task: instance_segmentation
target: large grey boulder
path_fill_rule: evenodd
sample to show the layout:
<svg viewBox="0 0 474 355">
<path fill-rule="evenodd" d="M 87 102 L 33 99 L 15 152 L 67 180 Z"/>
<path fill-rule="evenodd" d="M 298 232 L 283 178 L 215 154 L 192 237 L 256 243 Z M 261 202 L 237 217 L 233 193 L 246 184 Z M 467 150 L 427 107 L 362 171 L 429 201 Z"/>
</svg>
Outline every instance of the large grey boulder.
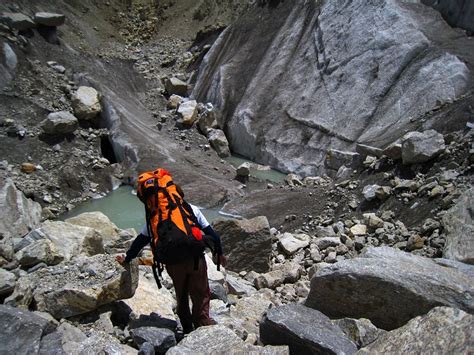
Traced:
<svg viewBox="0 0 474 355">
<path fill-rule="evenodd" d="M 334 325 L 329 318 L 320 312 L 300 304 L 288 304 L 288 305 L 277 307 L 269 310 L 263 318 L 260 324 L 260 338 L 263 344 L 274 345 L 288 345 L 291 353 L 298 354 L 355 354 L 357 350 L 356 346 L 337 325 Z"/>
<path fill-rule="evenodd" d="M 208 138 L 209 142 L 213 148 L 221 158 L 228 157 L 231 155 L 228 142 L 224 132 L 222 130 L 218 129 L 210 129 L 208 132 Z"/>
<path fill-rule="evenodd" d="M 325 163 L 327 167 L 331 169 L 336 170 L 343 166 L 352 167 L 356 167 L 359 162 L 361 162 L 361 158 L 359 154 L 354 152 L 343 151 L 335 149 L 329 149 L 326 158 Z"/>
<path fill-rule="evenodd" d="M 14 290 L 16 282 L 16 278 L 15 274 L 1 268 L 0 269 L 0 297 L 10 294 Z"/>
<path fill-rule="evenodd" d="M 269 272 L 261 274 L 254 279 L 254 284 L 257 289 L 266 288 L 274 289 L 281 285 L 285 283 L 294 283 L 298 281 L 302 273 L 302 266 L 294 262 L 286 262 L 280 266 Z"/>
<path fill-rule="evenodd" d="M 374 342 L 361 350 L 360 354 L 397 354 L 420 353 L 457 354 L 468 353 L 472 351 L 474 346 L 473 340 L 474 316 L 456 308 L 442 307 L 436 307 L 427 314 L 416 317 L 400 328 L 391 331 L 378 337 Z"/>
<path fill-rule="evenodd" d="M 35 23 L 40 25 L 54 27 L 61 26 L 65 21 L 65 16 L 66 15 L 57 13 L 41 12 L 37 12 L 34 16 L 34 21 Z"/>
<path fill-rule="evenodd" d="M 424 314 L 436 306 L 444 305 L 459 308 L 469 312 L 474 312 L 474 280 L 464 273 L 454 268 L 441 266 L 430 259 L 400 251 L 396 249 L 387 247 L 368 248 L 359 258 L 341 261 L 318 271 L 311 281 L 311 289 L 306 301 L 306 305 L 319 310 L 330 317 L 335 318 L 345 317 L 370 319 L 377 327 L 389 330 L 402 326 L 413 317 Z"/>
<path fill-rule="evenodd" d="M 6 299 L 5 303 L 10 305 L 28 308 L 33 302 L 38 310 L 47 312 L 57 319 L 65 318 L 95 310 L 100 306 L 121 299 L 132 297 L 137 287 L 138 281 L 138 268 L 136 264 L 132 263 L 125 269 L 116 262 L 113 256 L 101 255 L 90 257 L 77 258 L 73 261 L 41 269 L 33 273 L 27 274 L 19 279 L 12 295 Z"/>
<path fill-rule="evenodd" d="M 25 235 L 31 230 L 35 228 L 40 224 L 42 208 L 40 204 L 30 199 L 26 198 L 24 194 L 18 190 L 12 180 L 8 178 L 6 179 L 0 179 L 0 234 L 5 239 L 20 237 Z"/>
<path fill-rule="evenodd" d="M 72 106 L 74 111 L 74 115 L 81 120 L 91 120 L 95 118 L 102 110 L 100 100 L 100 96 L 97 90 L 91 87 L 85 86 L 80 86 L 76 92 L 72 96 Z"/>
<path fill-rule="evenodd" d="M 74 132 L 78 127 L 78 120 L 75 116 L 70 113 L 66 111 L 61 111 L 59 112 L 50 113 L 45 120 L 40 123 L 41 127 L 45 133 L 52 135 L 58 134 L 66 134 Z"/>
<path fill-rule="evenodd" d="M 198 116 L 198 111 L 197 104 L 196 100 L 189 100 L 181 103 L 178 108 L 177 112 L 180 118 L 180 121 L 186 126 L 192 126 L 195 121 L 197 120 Z"/>
<path fill-rule="evenodd" d="M 271 346 L 267 347 L 254 346 L 246 343 L 240 338 L 230 329 L 221 325 L 210 326 L 201 327 L 191 333 L 186 337 L 176 346 L 168 350 L 167 355 L 182 355 L 207 354 L 242 353 L 284 355 L 289 354 L 287 346 L 279 346 L 275 347 Z"/>
<path fill-rule="evenodd" d="M 31 267 L 35 265 L 40 263 L 44 263 L 47 265 L 55 265 L 59 263 L 64 260 L 64 256 L 57 250 L 53 242 L 48 239 L 41 239 L 31 243 L 26 247 L 22 249 L 16 253 L 15 257 L 19 264 L 24 267 Z"/>
<path fill-rule="evenodd" d="M 72 352 L 73 355 L 92 354 L 109 354 L 132 355 L 137 355 L 137 350 L 131 347 L 121 343 L 117 338 L 106 333 L 102 331 L 92 331 L 90 335 Z"/>
<path fill-rule="evenodd" d="M 81 330 L 66 322 L 60 324 L 54 332 L 48 334 L 41 339 L 39 354 L 41 355 L 56 354 L 76 354 L 79 347 L 82 342 L 86 341 L 87 337 Z"/>
<path fill-rule="evenodd" d="M 474 4 L 472 1 L 456 0 L 421 0 L 421 2 L 425 4 L 433 7 L 440 12 L 445 20 L 450 24 L 455 27 L 459 27 L 474 33 L 474 24 L 472 20 L 474 17 Z"/>
<path fill-rule="evenodd" d="M 228 256 L 228 261 L 227 268 L 235 272 L 246 271 L 267 272 L 270 268 L 270 260 L 272 249 L 272 240 L 270 232 L 270 227 L 267 218 L 263 216 L 259 216 L 251 219 L 233 220 L 218 220 L 212 225 L 220 235 L 222 239 L 224 253 Z"/>
<path fill-rule="evenodd" d="M 340 319 L 332 320 L 333 324 L 339 326 L 346 335 L 356 344 L 358 348 L 364 347 L 371 343 L 375 340 L 382 334 L 387 332 L 374 326 L 370 320 L 362 318 L 361 319 L 345 318 Z"/>
<path fill-rule="evenodd" d="M 32 19 L 28 16 L 21 13 L 16 13 L 4 12 L 0 14 L 0 22 L 5 24 L 9 26 L 10 28 L 21 31 L 27 30 L 35 27 L 35 24 Z"/>
<path fill-rule="evenodd" d="M 174 95 L 172 94 L 178 95 L 183 97 L 187 96 L 188 87 L 186 83 L 179 79 L 175 77 L 171 77 L 173 78 L 168 78 L 164 79 L 164 83 L 165 89 L 168 93 L 170 95 Z"/>
<path fill-rule="evenodd" d="M 42 337 L 54 331 L 55 327 L 51 322 L 38 315 L 28 311 L 4 305 L 0 305 L 0 354 L 37 354 L 39 351 Z"/>
<path fill-rule="evenodd" d="M 433 158 L 445 149 L 445 145 L 443 136 L 434 130 L 430 130 L 422 132 L 411 132 L 405 135 L 402 139 L 402 158 L 403 164 L 423 163 Z"/>
<path fill-rule="evenodd" d="M 446 237 L 446 243 L 443 253 L 443 257 L 467 263 L 474 264 L 474 226 L 473 222 L 474 200 L 474 188 L 471 188 L 463 194 L 453 207 L 444 215 L 442 220 Z"/>
<path fill-rule="evenodd" d="M 302 176 L 317 175 L 324 169 L 324 163 L 328 149 L 353 152 L 355 142 L 380 148 L 394 141 L 413 126 L 413 121 L 424 119 L 428 125 L 436 119 L 441 126 L 449 125 L 442 114 L 438 118 L 428 113 L 444 102 L 461 97 L 469 90 L 470 74 L 468 65 L 474 44 L 466 40 L 456 50 L 451 44 L 462 36 L 445 23 L 436 11 L 414 1 L 375 1 L 353 0 L 343 6 L 337 1 L 310 2 L 300 0 L 292 1 L 267 2 L 260 6 L 256 3 L 252 9 L 223 31 L 203 60 L 192 95 L 200 102 L 212 102 L 221 113 L 219 127 L 226 127 L 226 132 L 232 151 L 287 172 L 293 172 Z"/>
<path fill-rule="evenodd" d="M 153 345 L 155 353 L 161 354 L 166 352 L 170 348 L 176 345 L 176 340 L 174 332 L 170 330 L 165 328 L 147 327 L 134 328 L 131 332 L 135 343 L 139 348 L 143 343 L 147 342 Z"/>
</svg>

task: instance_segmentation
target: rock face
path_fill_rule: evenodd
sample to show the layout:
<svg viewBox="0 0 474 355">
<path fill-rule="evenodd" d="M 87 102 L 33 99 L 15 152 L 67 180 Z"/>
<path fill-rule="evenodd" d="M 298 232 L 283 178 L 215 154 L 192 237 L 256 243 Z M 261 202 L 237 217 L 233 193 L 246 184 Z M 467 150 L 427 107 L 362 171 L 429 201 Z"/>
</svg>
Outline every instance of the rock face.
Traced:
<svg viewBox="0 0 474 355">
<path fill-rule="evenodd" d="M 269 224 L 266 217 L 260 216 L 252 219 L 234 220 L 223 220 L 215 222 L 213 226 L 220 235 L 222 239 L 224 253 L 229 257 L 227 268 L 235 272 L 246 271 L 267 272 L 270 268 L 270 258 L 272 250 L 272 243 Z"/>
<path fill-rule="evenodd" d="M 77 91 L 73 94 L 72 99 L 72 104 L 74 111 L 76 117 L 81 120 L 91 120 L 95 118 L 102 110 L 100 102 L 99 93 L 94 88 L 85 86 L 80 86 Z"/>
<path fill-rule="evenodd" d="M 138 266 L 132 263 L 125 269 L 119 265 L 112 256 L 97 255 L 92 257 L 81 257 L 72 262 L 41 269 L 33 273 L 25 275 L 18 280 L 14 293 L 6 300 L 6 304 L 22 307 L 28 307 L 33 301 L 38 310 L 47 312 L 57 319 L 65 318 L 95 310 L 100 306 L 120 299 L 132 297 L 138 284 Z"/>
<path fill-rule="evenodd" d="M 50 113 L 45 120 L 41 122 L 41 127 L 45 133 L 53 135 L 56 134 L 65 134 L 74 132 L 78 126 L 78 121 L 76 117 L 70 113 L 65 111 Z"/>
<path fill-rule="evenodd" d="M 370 248 L 360 257 L 355 259 L 342 261 L 318 271 L 311 281 L 311 289 L 306 301 L 306 305 L 319 310 L 330 317 L 338 318 L 345 317 L 370 319 L 377 327 L 389 330 L 402 326 L 413 317 L 424 314 L 436 306 L 444 305 L 463 309 L 469 312 L 474 312 L 474 280 L 465 274 L 454 268 L 440 266 L 430 259 L 410 254 L 388 247 Z"/>
<path fill-rule="evenodd" d="M 0 305 L 0 329 L 3 329 L 0 333 L 0 353 L 5 354 L 37 354 L 39 351 L 42 337 L 47 334 L 53 331 L 54 327 L 46 319 L 31 312 L 3 305 Z"/>
<path fill-rule="evenodd" d="M 36 228 L 39 224 L 41 220 L 41 213 L 42 209 L 40 204 L 31 200 L 26 198 L 22 192 L 18 190 L 11 179 L 2 180 L 4 181 L 0 181 L 0 233 L 3 234 L 3 238 L 8 239 L 12 237 L 21 237 L 27 234 L 32 229 Z"/>
<path fill-rule="evenodd" d="M 471 264 L 474 264 L 474 228 L 473 224 L 474 198 L 474 189 L 470 188 L 459 200 L 443 217 L 443 224 L 445 229 L 446 239 L 445 250 L 444 248 L 443 256 L 447 258 L 452 259 Z"/>
<path fill-rule="evenodd" d="M 353 342 L 349 340 L 339 327 L 333 324 L 329 318 L 320 312 L 304 306 L 300 304 L 290 304 L 269 310 L 263 318 L 260 324 L 260 336 L 261 340 L 264 344 L 277 345 L 289 345 L 290 352 L 296 354 L 314 354 L 319 353 L 342 354 L 356 354 L 357 348 Z"/>
<path fill-rule="evenodd" d="M 4 42 L 0 42 L 0 88 L 3 88 L 5 86 L 13 79 L 18 61 L 17 57 L 15 53 L 8 43 Z"/>
<path fill-rule="evenodd" d="M 446 307 L 436 307 L 427 314 L 410 320 L 406 325 L 378 337 L 376 341 L 361 350 L 359 354 L 364 354 L 411 353 L 429 353 L 456 354 L 471 352 L 473 347 L 472 334 L 474 327 L 474 316 L 458 309 Z"/>
<path fill-rule="evenodd" d="M 437 106 L 437 100 L 444 102 L 458 98 L 468 90 L 469 70 L 463 59 L 438 47 L 439 41 L 449 43 L 459 36 L 436 12 L 420 4 L 399 1 L 381 2 L 353 1 L 343 7 L 337 2 L 300 2 L 280 2 L 264 5 L 242 17 L 222 33 L 204 59 L 192 96 L 203 102 L 211 102 L 222 112 L 220 126 L 224 127 L 232 150 L 255 161 L 271 165 L 283 171 L 291 171 L 303 176 L 316 175 L 322 168 L 328 149 L 352 150 L 356 142 L 381 148 L 396 140 L 411 123 Z"/>
</svg>

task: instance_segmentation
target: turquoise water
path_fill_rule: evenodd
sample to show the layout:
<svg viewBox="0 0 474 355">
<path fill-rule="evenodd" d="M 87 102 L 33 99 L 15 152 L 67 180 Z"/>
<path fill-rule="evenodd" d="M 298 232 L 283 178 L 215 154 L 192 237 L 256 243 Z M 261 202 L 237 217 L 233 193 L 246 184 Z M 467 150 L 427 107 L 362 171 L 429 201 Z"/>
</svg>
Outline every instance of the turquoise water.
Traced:
<svg viewBox="0 0 474 355">
<path fill-rule="evenodd" d="M 134 228 L 138 233 L 144 225 L 144 214 L 145 216 L 144 206 L 136 196 L 132 187 L 127 185 L 123 185 L 103 198 L 90 200 L 79 205 L 69 212 L 61 217 L 62 220 L 78 215 L 85 212 L 90 212 L 99 211 L 103 213 L 116 225 L 121 229 Z M 200 209 L 210 224 L 217 219 L 231 218 L 219 213 L 220 208 L 213 208 L 209 209 Z"/>
<path fill-rule="evenodd" d="M 260 180 L 273 182 L 274 183 L 280 183 L 284 182 L 287 175 L 276 170 L 272 169 L 265 170 L 255 169 L 255 164 L 246 159 L 239 156 L 231 156 L 224 159 L 236 168 L 243 163 L 247 162 L 251 162 L 250 175 Z"/>
</svg>

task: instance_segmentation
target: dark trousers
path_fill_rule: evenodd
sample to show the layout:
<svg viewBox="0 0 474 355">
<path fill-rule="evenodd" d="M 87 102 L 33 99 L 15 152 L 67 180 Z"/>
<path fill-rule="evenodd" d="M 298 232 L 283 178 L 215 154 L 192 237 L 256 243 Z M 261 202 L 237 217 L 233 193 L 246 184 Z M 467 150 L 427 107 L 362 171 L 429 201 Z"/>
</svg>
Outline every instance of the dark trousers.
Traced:
<svg viewBox="0 0 474 355">
<path fill-rule="evenodd" d="M 193 324 L 195 329 L 200 326 L 211 325 L 209 313 L 210 292 L 207 275 L 207 266 L 204 257 L 201 257 L 196 264 L 194 259 L 177 264 L 171 265 L 166 265 L 166 269 L 173 281 L 177 302 L 177 312 L 183 328 L 184 333 L 188 333 L 193 330 Z M 189 296 L 191 297 L 192 305 L 192 314 L 189 305 Z"/>
</svg>

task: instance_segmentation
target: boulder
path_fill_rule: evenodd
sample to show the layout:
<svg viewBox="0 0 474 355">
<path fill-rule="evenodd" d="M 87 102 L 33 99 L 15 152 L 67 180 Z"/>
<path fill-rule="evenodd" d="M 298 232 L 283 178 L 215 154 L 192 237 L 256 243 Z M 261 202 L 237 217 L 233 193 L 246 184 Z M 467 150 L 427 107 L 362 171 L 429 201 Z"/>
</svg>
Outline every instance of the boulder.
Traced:
<svg viewBox="0 0 474 355">
<path fill-rule="evenodd" d="M 329 149 L 347 151 L 353 148 L 354 142 L 383 148 L 398 138 L 401 132 L 421 123 L 421 117 L 428 119 L 427 126 L 438 125 L 446 130 L 456 120 L 454 116 L 449 119 L 431 114 L 439 105 L 439 101 L 457 100 L 470 90 L 470 69 L 466 61 L 465 45 L 472 54 L 474 44 L 464 38 L 461 46 L 449 46 L 461 36 L 458 31 L 452 28 L 435 12 L 415 1 L 374 1 L 354 0 L 341 7 L 339 1 L 311 2 L 300 0 L 288 2 L 263 2 L 224 30 L 204 58 L 191 96 L 202 102 L 213 102 L 218 110 L 222 112 L 223 122 L 233 152 L 273 166 L 282 171 L 290 171 L 303 176 L 314 175 L 323 172 L 326 153 Z"/>
<path fill-rule="evenodd" d="M 131 331 L 131 334 L 136 345 L 139 347 L 144 343 L 147 342 L 153 345 L 155 353 L 161 354 L 162 353 L 164 354 L 170 348 L 176 345 L 176 340 L 174 332 L 170 330 L 165 328 L 147 327 L 139 327 L 141 328 L 136 328 Z"/>
<path fill-rule="evenodd" d="M 227 353 L 231 350 L 235 353 L 248 353 L 257 354 L 280 355 L 285 355 L 289 354 L 287 346 L 281 346 L 275 347 L 271 346 L 265 347 L 251 345 L 246 343 L 240 338 L 230 329 L 221 325 L 208 326 L 201 327 L 191 333 L 187 336 L 176 346 L 168 350 L 167 355 L 178 355 L 211 354 Z"/>
<path fill-rule="evenodd" d="M 254 286 L 250 282 L 240 278 L 234 276 L 230 274 L 226 274 L 226 281 L 227 289 L 229 290 L 229 294 L 237 295 L 238 296 L 248 296 L 256 292 L 258 292 L 257 291 Z"/>
<path fill-rule="evenodd" d="M 321 226 L 316 226 L 315 231 L 315 236 L 319 237 L 317 238 L 335 237 L 336 235 L 336 234 L 333 228 L 330 226 L 325 227 Z"/>
<path fill-rule="evenodd" d="M 444 215 L 442 221 L 446 237 L 446 241 L 443 253 L 443 257 L 471 264 L 474 264 L 474 231 L 473 216 L 472 216 L 474 209 L 474 188 L 471 188 L 461 196 L 454 206 Z"/>
<path fill-rule="evenodd" d="M 345 166 L 355 168 L 361 161 L 361 157 L 359 153 L 350 152 L 342 151 L 335 149 L 329 149 L 325 161 L 325 165 L 329 168 L 334 170 L 338 170 L 341 166 Z"/>
<path fill-rule="evenodd" d="M 62 322 L 54 332 L 48 334 L 41 339 L 40 349 L 39 354 L 43 355 L 52 354 L 78 354 L 78 349 L 82 342 L 86 341 L 87 337 L 81 330 L 66 322 Z"/>
<path fill-rule="evenodd" d="M 119 265 L 113 256 L 101 255 L 97 255 L 90 257 L 82 257 L 70 262 L 64 262 L 55 266 L 46 267 L 21 277 L 18 281 L 13 294 L 5 300 L 6 304 L 17 306 L 28 307 L 33 302 L 37 310 L 47 312 L 57 319 L 65 318 L 95 310 L 100 306 L 120 299 L 132 297 L 138 284 L 138 268 L 135 263 L 129 264 L 126 269 Z"/>
<path fill-rule="evenodd" d="M 314 245 L 317 246 L 319 250 L 324 250 L 328 248 L 329 247 L 337 247 L 341 245 L 342 243 L 340 237 L 325 237 L 314 240 Z"/>
<path fill-rule="evenodd" d="M 72 105 L 74 112 L 75 116 L 80 120 L 91 120 L 95 118 L 102 110 L 100 100 L 100 96 L 96 89 L 90 87 L 84 86 L 80 86 L 76 92 L 72 96 Z"/>
<path fill-rule="evenodd" d="M 52 135 L 58 135 L 71 133 L 75 131 L 78 127 L 78 120 L 75 116 L 70 113 L 66 111 L 61 111 L 48 114 L 47 118 L 40 123 L 41 127 L 45 133 Z"/>
<path fill-rule="evenodd" d="M 77 354 L 109 354 L 132 355 L 137 355 L 137 350 L 121 343 L 117 338 L 106 333 L 101 331 L 92 331 L 89 335 L 76 349 Z"/>
<path fill-rule="evenodd" d="M 235 320 L 237 320 L 248 333 L 258 333 L 259 322 L 266 311 L 270 308 L 274 306 L 273 302 L 271 300 L 274 296 L 273 292 L 266 290 L 264 290 L 250 296 L 241 298 L 236 301 L 234 306 L 231 306 L 230 313 L 231 317 Z"/>
<path fill-rule="evenodd" d="M 176 301 L 170 291 L 164 287 L 160 289 L 158 288 L 152 275 L 143 271 L 140 271 L 137 289 L 132 297 L 124 300 L 123 301 L 138 318 L 145 317 L 155 312 L 159 317 L 170 320 L 174 323 L 175 317 L 173 310 L 176 306 Z"/>
<path fill-rule="evenodd" d="M 55 327 L 53 324 L 44 318 L 34 313 L 5 305 L 0 305 L 0 354 L 38 354 L 40 349 L 41 341 L 42 337 L 54 331 Z"/>
<path fill-rule="evenodd" d="M 6 179 L 0 179 L 0 235 L 3 235 L 3 239 L 22 237 L 27 234 L 30 230 L 36 228 L 40 224 L 42 208 L 40 204 L 29 199 L 20 191 L 16 187 L 12 180 L 8 178 Z"/>
<path fill-rule="evenodd" d="M 248 179 L 250 175 L 250 167 L 251 167 L 249 162 L 244 162 L 237 167 L 236 172 L 237 177 L 242 177 L 240 178 Z"/>
<path fill-rule="evenodd" d="M 390 144 L 383 150 L 383 154 L 389 158 L 396 161 L 402 159 L 402 147 L 401 140 L 396 140 L 396 141 Z"/>
<path fill-rule="evenodd" d="M 217 153 L 219 157 L 224 158 L 224 157 L 228 157 L 231 155 L 228 142 L 224 132 L 222 130 L 218 129 L 210 129 L 208 132 L 208 139 L 210 144 Z"/>
<path fill-rule="evenodd" d="M 183 97 L 174 94 L 170 96 L 167 103 L 167 108 L 170 109 L 177 109 L 182 102 L 183 101 Z"/>
<path fill-rule="evenodd" d="M 23 163 L 22 163 L 20 167 L 20 171 L 24 173 L 30 174 L 36 171 L 37 169 L 36 165 L 31 163 L 25 163 L 27 162 Z"/>
<path fill-rule="evenodd" d="M 13 292 L 14 289 L 16 284 L 16 278 L 15 274 L 1 268 L 0 269 L 0 298 Z"/>
<path fill-rule="evenodd" d="M 194 100 L 189 100 L 181 103 L 178 108 L 177 111 L 178 116 L 180 117 L 180 121 L 186 126 L 192 126 L 195 121 L 197 120 L 198 114 L 197 102 Z"/>
<path fill-rule="evenodd" d="M 397 353 L 402 354 L 415 353 L 459 354 L 468 353 L 473 350 L 472 335 L 472 331 L 474 328 L 474 316 L 456 308 L 444 307 L 436 307 L 425 315 L 419 316 L 412 319 L 404 326 L 381 335 L 372 343 L 360 350 L 360 354 L 382 354 Z"/>
<path fill-rule="evenodd" d="M 260 324 L 260 339 L 264 345 L 288 345 L 291 353 L 296 354 L 355 354 L 357 351 L 357 347 L 342 331 L 339 327 L 333 324 L 329 318 L 320 312 L 300 304 L 289 304 L 268 310 L 264 316 Z"/>
<path fill-rule="evenodd" d="M 257 289 L 267 288 L 274 289 L 281 285 L 285 283 L 294 283 L 299 280 L 302 273 L 301 265 L 293 262 L 287 262 L 278 266 L 280 267 L 269 272 L 261 274 L 254 279 L 254 284 Z"/>
<path fill-rule="evenodd" d="M 402 160 L 403 164 L 423 163 L 430 160 L 446 149 L 443 135 L 433 130 L 428 130 L 423 132 L 408 132 L 402 139 Z"/>
<path fill-rule="evenodd" d="M 102 238 L 105 248 L 109 245 L 115 245 L 120 238 L 119 235 L 120 230 L 106 215 L 98 211 L 93 212 L 86 212 L 76 216 L 66 219 L 65 222 L 75 225 L 93 228 L 99 233 Z"/>
<path fill-rule="evenodd" d="M 376 248 L 370 247 L 360 257 L 350 260 L 344 260 L 319 270 L 311 281 L 311 289 L 305 304 L 321 311 L 330 317 L 335 318 L 345 317 L 370 319 L 377 327 L 389 330 L 402 326 L 413 317 L 424 314 L 436 306 L 443 305 L 459 308 L 474 313 L 474 280 L 456 269 L 441 266 L 430 259 L 400 251 L 389 247 L 382 247 Z"/>
<path fill-rule="evenodd" d="M 16 253 L 15 257 L 19 264 L 24 267 L 31 267 L 35 265 L 40 263 L 44 263 L 47 265 L 55 265 L 59 263 L 64 260 L 64 256 L 60 254 L 53 242 L 48 239 L 39 239 L 41 240 L 34 241 L 27 246 Z"/>
<path fill-rule="evenodd" d="M 213 107 L 211 103 L 207 103 L 205 106 L 205 109 L 200 115 L 197 125 L 200 131 L 207 136 L 210 129 L 217 128 L 218 128 L 217 117 L 217 113 L 215 109 Z"/>
<path fill-rule="evenodd" d="M 188 86 L 186 83 L 175 77 L 171 77 L 173 78 L 165 78 L 164 83 L 165 89 L 169 95 L 173 95 L 173 94 L 185 97 L 187 96 Z"/>
<path fill-rule="evenodd" d="M 383 155 L 383 150 L 379 148 L 363 144 L 356 144 L 356 152 L 360 154 L 362 157 L 371 156 L 379 158 Z"/>
<path fill-rule="evenodd" d="M 291 256 L 299 250 L 308 246 L 310 241 L 311 237 L 305 234 L 292 234 L 287 232 L 278 236 L 279 240 L 278 245 L 283 250 L 286 255 Z"/>
<path fill-rule="evenodd" d="M 39 25 L 54 27 L 61 26 L 65 21 L 65 15 L 63 14 L 44 12 L 37 12 L 34 16 L 34 22 Z"/>
<path fill-rule="evenodd" d="M 373 325 L 371 321 L 363 318 L 359 319 L 347 318 L 341 318 L 343 319 L 332 320 L 333 323 L 341 328 L 344 333 L 356 344 L 358 348 L 364 347 L 371 343 L 381 335 L 386 333 L 386 331 L 379 329 Z"/>
<path fill-rule="evenodd" d="M 34 28 L 35 24 L 31 18 L 21 13 L 14 13 L 4 12 L 0 14 L 0 22 L 5 24 L 11 28 L 16 30 L 23 31 Z"/>
<path fill-rule="evenodd" d="M 228 256 L 228 261 L 227 268 L 235 272 L 246 271 L 267 272 L 270 268 L 270 260 L 272 249 L 272 240 L 269 223 L 265 216 L 261 216 L 250 219 L 234 220 L 218 220 L 213 225 L 214 229 L 221 235 L 224 253 Z"/>
<path fill-rule="evenodd" d="M 103 241 L 99 233 L 92 228 L 75 225 L 66 222 L 58 221 L 45 221 L 38 230 L 34 231 L 37 234 L 49 240 L 54 244 L 54 248 L 58 254 L 62 256 L 66 261 L 81 254 L 89 255 L 89 256 L 97 254 L 104 253 Z M 27 247 L 23 245 L 22 247 Z"/>
</svg>

